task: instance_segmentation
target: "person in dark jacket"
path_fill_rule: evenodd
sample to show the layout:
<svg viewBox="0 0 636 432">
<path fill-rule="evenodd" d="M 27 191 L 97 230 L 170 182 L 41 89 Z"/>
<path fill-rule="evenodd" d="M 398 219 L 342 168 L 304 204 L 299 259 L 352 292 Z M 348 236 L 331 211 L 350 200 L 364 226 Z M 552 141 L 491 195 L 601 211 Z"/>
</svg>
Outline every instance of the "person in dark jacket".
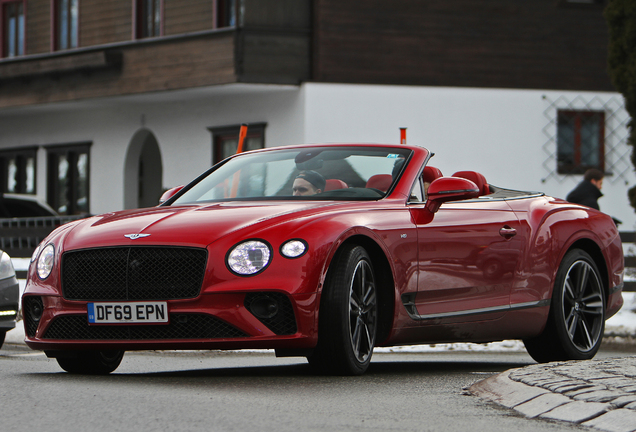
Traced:
<svg viewBox="0 0 636 432">
<path fill-rule="evenodd" d="M 598 199 L 603 196 L 601 190 L 604 176 L 603 172 L 597 169 L 590 169 L 585 172 L 583 180 L 567 195 L 566 200 L 573 203 L 580 204 L 600 210 L 598 202 Z"/>
</svg>

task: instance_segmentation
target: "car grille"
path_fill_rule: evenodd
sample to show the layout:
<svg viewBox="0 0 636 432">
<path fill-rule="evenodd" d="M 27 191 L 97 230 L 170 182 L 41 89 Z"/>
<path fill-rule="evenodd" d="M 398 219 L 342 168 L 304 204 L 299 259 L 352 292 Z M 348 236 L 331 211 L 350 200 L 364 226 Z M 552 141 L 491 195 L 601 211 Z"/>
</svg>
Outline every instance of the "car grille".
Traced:
<svg viewBox="0 0 636 432">
<path fill-rule="evenodd" d="M 202 314 L 170 314 L 170 323 L 166 325 L 110 325 L 90 326 L 86 315 L 68 315 L 55 318 L 44 334 L 43 339 L 80 340 L 147 340 L 170 339 L 197 339 L 236 338 L 247 337 L 248 335 L 236 328 L 213 316 Z"/>
<path fill-rule="evenodd" d="M 62 288 L 64 298 L 71 300 L 164 300 L 193 298 L 199 295 L 203 281 L 207 259 L 207 250 L 197 248 L 165 247 L 114 247 L 107 248 L 70 251 L 63 254 L 62 261 Z"/>
</svg>

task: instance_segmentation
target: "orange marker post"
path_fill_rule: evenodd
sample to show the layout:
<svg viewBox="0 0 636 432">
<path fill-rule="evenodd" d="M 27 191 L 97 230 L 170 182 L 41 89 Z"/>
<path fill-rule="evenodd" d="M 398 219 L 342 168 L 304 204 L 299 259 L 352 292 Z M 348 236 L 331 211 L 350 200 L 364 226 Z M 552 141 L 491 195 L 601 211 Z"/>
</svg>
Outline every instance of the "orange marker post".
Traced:
<svg viewBox="0 0 636 432">
<path fill-rule="evenodd" d="M 400 130 L 400 144 L 406 144 L 406 127 L 401 127 Z"/>
<path fill-rule="evenodd" d="M 240 128 L 239 135 L 238 144 L 236 154 L 242 153 L 243 151 L 244 141 L 247 133 L 248 125 L 243 123 Z M 233 198 L 237 197 L 239 179 L 240 177 L 240 170 L 233 174 L 232 183 L 232 187 L 230 197 Z"/>
</svg>

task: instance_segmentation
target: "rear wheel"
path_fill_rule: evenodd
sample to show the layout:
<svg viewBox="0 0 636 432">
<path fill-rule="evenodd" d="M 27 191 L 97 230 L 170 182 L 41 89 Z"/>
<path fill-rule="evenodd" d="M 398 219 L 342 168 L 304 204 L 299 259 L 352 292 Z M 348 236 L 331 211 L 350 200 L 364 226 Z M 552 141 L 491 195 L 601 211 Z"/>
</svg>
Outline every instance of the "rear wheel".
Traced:
<svg viewBox="0 0 636 432">
<path fill-rule="evenodd" d="M 117 369 L 123 359 L 124 351 L 80 351 L 69 356 L 60 356 L 55 358 L 62 369 L 69 373 L 76 374 L 99 375 L 105 375 L 110 373 Z"/>
<path fill-rule="evenodd" d="M 541 362 L 568 360 L 581 360 L 593 358 L 600 347 L 603 335 L 605 320 L 605 299 L 599 271 L 589 254 L 576 248 L 566 254 L 558 270 L 547 324 L 542 334 L 535 338 L 523 340 L 528 352 L 536 361 Z"/>
<path fill-rule="evenodd" d="M 6 331 L 0 331 L 0 348 L 2 347 L 5 339 L 6 333 Z"/>
<path fill-rule="evenodd" d="M 378 324 L 377 297 L 373 267 L 370 259 L 363 246 L 349 245 L 342 248 L 334 259 L 333 267 L 330 271 L 323 290 L 320 310 L 319 339 L 318 344 L 312 355 L 308 357 L 309 362 L 320 371 L 333 374 L 350 375 L 359 375 L 365 372 L 369 365 L 374 347 Z"/>
</svg>

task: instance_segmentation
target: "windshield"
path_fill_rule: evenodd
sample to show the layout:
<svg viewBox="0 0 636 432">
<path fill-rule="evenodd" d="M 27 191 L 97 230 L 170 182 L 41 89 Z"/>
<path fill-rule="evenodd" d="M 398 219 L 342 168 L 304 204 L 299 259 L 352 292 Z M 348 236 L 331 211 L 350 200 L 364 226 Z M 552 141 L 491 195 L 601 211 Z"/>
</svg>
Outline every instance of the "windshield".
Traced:
<svg viewBox="0 0 636 432">
<path fill-rule="evenodd" d="M 337 147 L 306 147 L 299 149 L 285 149 L 241 155 L 229 160 L 196 182 L 186 187 L 187 190 L 172 203 L 176 205 L 242 199 L 268 199 L 357 200 L 376 200 L 384 197 L 400 174 L 405 161 L 411 153 L 409 149 L 390 148 Z"/>
</svg>

